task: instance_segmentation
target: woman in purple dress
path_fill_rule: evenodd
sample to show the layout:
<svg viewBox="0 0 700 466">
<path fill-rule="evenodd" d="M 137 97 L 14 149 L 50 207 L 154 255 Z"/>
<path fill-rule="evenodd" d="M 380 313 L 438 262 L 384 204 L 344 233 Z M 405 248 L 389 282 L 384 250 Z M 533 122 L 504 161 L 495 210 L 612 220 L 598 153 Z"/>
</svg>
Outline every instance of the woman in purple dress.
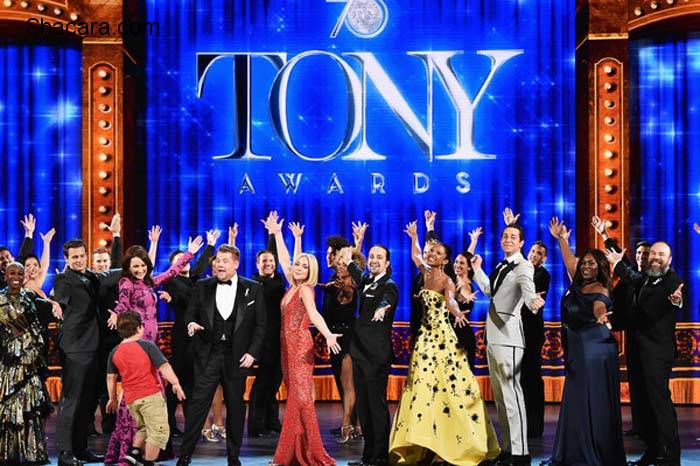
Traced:
<svg viewBox="0 0 700 466">
<path fill-rule="evenodd" d="M 193 240 L 189 241 L 188 250 L 164 273 L 152 278 L 153 266 L 147 251 L 142 246 L 131 246 L 125 253 L 122 263 L 122 277 L 119 282 L 119 300 L 111 314 L 108 323 L 111 329 L 115 327 L 117 314 L 127 311 L 138 312 L 141 316 L 144 327 L 143 338 L 157 343 L 158 335 L 157 308 L 157 297 L 154 289 L 177 276 L 203 244 L 203 239 L 199 236 Z M 133 436 L 136 430 L 136 425 L 122 398 L 118 408 L 115 428 L 111 436 L 107 452 L 105 456 L 105 464 L 123 464 L 123 458 L 131 447 Z M 171 450 L 170 457 L 175 457 Z"/>
</svg>

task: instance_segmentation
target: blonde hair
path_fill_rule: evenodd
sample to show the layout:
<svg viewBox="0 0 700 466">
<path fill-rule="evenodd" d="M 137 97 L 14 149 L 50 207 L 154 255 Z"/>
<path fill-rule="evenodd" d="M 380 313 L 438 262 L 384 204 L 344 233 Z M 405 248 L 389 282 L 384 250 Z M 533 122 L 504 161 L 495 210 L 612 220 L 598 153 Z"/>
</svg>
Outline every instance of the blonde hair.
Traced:
<svg viewBox="0 0 700 466">
<path fill-rule="evenodd" d="M 309 266 L 308 271 L 309 273 L 307 278 L 304 282 L 300 283 L 294 283 L 298 286 L 307 285 L 313 288 L 317 285 L 318 281 L 319 269 L 318 262 L 315 256 L 307 253 L 302 253 L 296 258 L 294 262 L 300 259 L 305 257 L 307 259 Z"/>
</svg>

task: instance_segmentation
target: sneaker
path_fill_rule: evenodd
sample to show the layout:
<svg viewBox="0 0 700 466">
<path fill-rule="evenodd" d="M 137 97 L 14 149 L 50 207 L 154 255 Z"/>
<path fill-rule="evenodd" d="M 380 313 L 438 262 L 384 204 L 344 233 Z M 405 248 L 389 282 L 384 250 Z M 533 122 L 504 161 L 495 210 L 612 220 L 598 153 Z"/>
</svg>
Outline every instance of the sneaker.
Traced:
<svg viewBox="0 0 700 466">
<path fill-rule="evenodd" d="M 131 448 L 124 457 L 123 461 L 128 464 L 135 466 L 139 466 L 143 464 L 143 459 L 141 450 L 137 448 Z"/>
<path fill-rule="evenodd" d="M 213 430 L 214 429 L 203 429 L 202 432 L 202 436 L 205 441 L 212 443 L 219 443 L 220 441 L 219 437 L 217 435 Z"/>
<path fill-rule="evenodd" d="M 226 436 L 226 430 L 224 426 L 217 426 L 216 424 L 212 424 L 212 431 L 220 437 L 220 438 L 224 439 L 228 438 Z"/>
</svg>

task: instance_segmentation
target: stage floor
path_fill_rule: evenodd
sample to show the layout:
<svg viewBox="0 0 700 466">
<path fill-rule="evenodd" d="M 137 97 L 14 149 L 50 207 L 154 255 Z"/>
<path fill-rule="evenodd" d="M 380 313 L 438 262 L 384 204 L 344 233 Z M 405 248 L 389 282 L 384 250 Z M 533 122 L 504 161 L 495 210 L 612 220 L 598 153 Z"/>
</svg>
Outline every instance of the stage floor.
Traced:
<svg viewBox="0 0 700 466">
<path fill-rule="evenodd" d="M 358 441 L 343 445 L 335 444 L 336 438 L 328 434 L 328 429 L 339 426 L 342 412 L 339 402 L 318 402 L 316 407 L 325 447 L 337 461 L 339 466 L 346 465 L 349 461 L 358 459 L 362 450 L 362 442 Z M 682 465 L 700 465 L 700 407 L 677 407 L 682 451 Z M 244 466 L 266 466 L 273 456 L 277 436 L 257 439 L 244 438 L 241 461 Z M 549 457 L 554 439 L 559 409 L 559 405 L 548 405 L 546 409 L 546 422 L 544 438 L 530 440 L 530 448 L 533 459 L 533 466 L 537 465 L 539 461 Z M 220 466 L 226 464 L 226 452 L 224 443 L 211 443 L 199 442 L 192 462 L 192 466 Z M 639 458 L 643 450 L 643 443 L 635 438 L 625 436 L 625 449 L 629 460 Z M 56 454 L 54 442 L 55 414 L 50 419 L 47 427 L 50 446 L 51 462 L 56 465 Z M 91 448 L 100 453 L 106 450 L 108 438 L 103 437 L 90 440 Z M 623 406 L 623 415 L 626 430 L 630 423 L 630 412 L 628 406 Z M 496 418 L 494 403 L 489 403 L 489 409 L 492 419 Z M 164 465 L 175 465 L 176 460 L 160 463 Z M 178 452 L 179 440 L 175 439 L 175 451 Z M 392 414 L 397 403 L 391 403 Z M 280 406 L 283 413 L 284 402 Z M 182 428 L 182 418 L 180 424 Z"/>
</svg>

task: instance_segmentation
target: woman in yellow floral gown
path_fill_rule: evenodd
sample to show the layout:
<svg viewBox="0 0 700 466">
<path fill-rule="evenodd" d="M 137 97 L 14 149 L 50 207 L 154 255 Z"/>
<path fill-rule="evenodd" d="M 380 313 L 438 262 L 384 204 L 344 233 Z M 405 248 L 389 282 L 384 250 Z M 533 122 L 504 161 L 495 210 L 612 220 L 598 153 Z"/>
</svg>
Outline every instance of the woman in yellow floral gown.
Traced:
<svg viewBox="0 0 700 466">
<path fill-rule="evenodd" d="M 467 356 L 463 349 L 457 347 L 457 339 L 449 321 L 449 312 L 454 314 L 458 325 L 465 325 L 466 319 L 454 299 L 455 285 L 442 269 L 449 261 L 447 246 L 437 241 L 428 247 L 424 263 L 418 242 L 415 222 L 411 222 L 405 231 L 412 239 L 412 258 L 424 275 L 424 287 L 420 294 L 425 306 L 424 315 L 410 362 L 407 380 L 393 422 L 390 440 L 390 463 L 395 464 L 409 464 L 443 462 L 454 465 L 477 465 L 483 461 L 495 459 L 500 452 L 495 432 L 491 423 L 476 380 L 469 368 Z"/>
</svg>

